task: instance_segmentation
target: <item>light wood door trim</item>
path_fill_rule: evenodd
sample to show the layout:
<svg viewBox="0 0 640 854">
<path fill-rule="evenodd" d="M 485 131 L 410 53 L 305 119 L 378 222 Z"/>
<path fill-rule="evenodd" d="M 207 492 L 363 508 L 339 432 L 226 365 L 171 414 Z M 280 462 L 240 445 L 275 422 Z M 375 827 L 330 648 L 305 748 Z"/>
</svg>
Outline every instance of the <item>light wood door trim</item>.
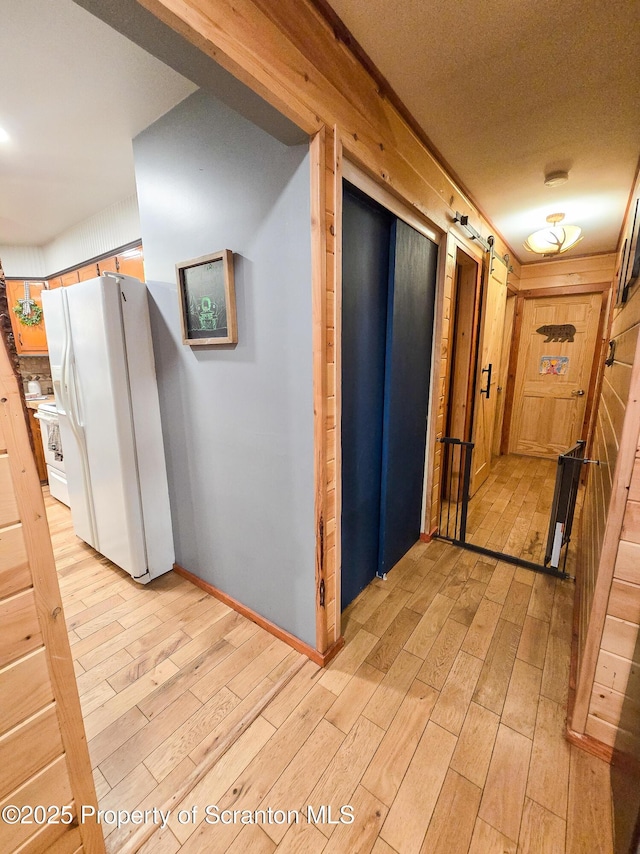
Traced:
<svg viewBox="0 0 640 854">
<path fill-rule="evenodd" d="M 481 262 L 469 256 L 465 251 L 458 248 L 456 252 L 456 271 L 451 302 L 451 319 L 452 329 L 450 347 L 450 381 L 448 391 L 448 416 L 446 422 L 450 427 L 448 431 L 449 435 L 470 442 L 471 418 L 475 390 L 473 380 L 477 350 L 479 331 L 478 327 Z M 454 410 L 456 399 L 464 401 L 464 412 L 461 418 Z M 462 336 L 467 332 L 469 340 L 465 350 L 461 353 Z M 466 290 L 464 305 L 461 299 L 461 290 Z"/>
<path fill-rule="evenodd" d="M 477 350 L 477 358 L 474 379 L 474 409 L 472 419 L 472 439 L 474 446 L 470 495 L 474 494 L 488 476 L 491 465 L 495 419 L 497 407 L 496 394 L 503 339 L 503 330 L 507 291 L 508 265 L 503 259 L 493 253 L 487 253 L 484 267 L 484 283 L 481 313 L 481 328 Z M 490 391 L 494 394 L 485 396 L 481 391 L 485 383 L 490 379 Z M 492 373 L 485 376 L 483 371 L 488 365 L 492 365 Z"/>
<path fill-rule="evenodd" d="M 507 286 L 507 293 L 503 331 L 502 350 L 496 390 L 498 394 L 496 420 L 492 443 L 492 453 L 498 457 L 502 452 L 502 438 L 507 398 L 506 394 L 511 353 L 510 343 L 514 334 L 516 298 L 513 292 Z"/>
<path fill-rule="evenodd" d="M 327 424 L 326 413 L 326 348 L 327 344 L 326 325 L 326 288 L 327 278 L 326 255 L 326 172 L 325 168 L 326 148 L 326 129 L 322 128 L 311 140 L 310 148 L 311 174 L 311 230 L 312 262 L 312 337 L 313 371 L 314 428 L 315 517 L 316 533 L 315 577 L 316 629 L 316 649 L 323 653 L 328 647 L 326 604 L 327 572 L 325 556 L 326 524 L 327 513 L 326 502 L 326 483 L 325 432 Z"/>
<path fill-rule="evenodd" d="M 315 575 L 316 649 L 322 656 L 334 647 L 341 637 L 340 576 L 341 463 L 339 429 L 341 418 L 340 378 L 341 374 L 341 228 L 336 228 L 336 223 L 341 222 L 342 186 L 342 145 L 337 128 L 323 127 L 312 138 L 310 143 L 312 266 L 312 335 L 314 430 L 315 528 L 316 536 Z"/>
<path fill-rule="evenodd" d="M 516 298 L 516 303 L 514 309 L 514 326 L 507 378 L 506 397 L 502 428 L 501 453 L 507 455 L 509 447 L 511 424 L 515 391 L 515 383 L 521 335 L 524 304 L 524 298 L 521 293 Z"/>
<path fill-rule="evenodd" d="M 343 151 L 342 142 L 337 125 L 333 130 L 333 172 L 327 171 L 328 178 L 332 178 L 332 190 L 334 202 L 334 220 L 330 228 L 333 239 L 333 268 L 334 284 L 333 315 L 328 322 L 333 321 L 334 332 L 333 365 L 328 362 L 327 369 L 332 381 L 334 394 L 335 414 L 332 433 L 327 423 L 327 436 L 332 435 L 333 441 L 327 440 L 327 457 L 333 456 L 335 463 L 335 496 L 334 599 L 333 610 L 334 630 L 329 642 L 338 643 L 342 637 L 341 626 L 341 565 L 342 455 L 342 446 L 339 434 L 342 408 L 342 263 L 342 217 Z M 328 249 L 328 260 L 332 259 Z M 327 619 L 332 620 L 329 613 Z"/>
</svg>

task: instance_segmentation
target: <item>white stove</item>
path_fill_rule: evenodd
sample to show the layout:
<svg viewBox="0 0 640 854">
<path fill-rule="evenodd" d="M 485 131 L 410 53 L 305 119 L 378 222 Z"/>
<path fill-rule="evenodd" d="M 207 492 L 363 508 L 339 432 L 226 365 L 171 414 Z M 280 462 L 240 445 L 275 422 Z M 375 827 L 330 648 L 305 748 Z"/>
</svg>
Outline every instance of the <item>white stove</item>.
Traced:
<svg viewBox="0 0 640 854">
<path fill-rule="evenodd" d="M 56 499 L 69 506 L 69 496 L 58 422 L 58 415 L 55 403 L 39 404 L 36 416 L 40 421 L 43 447 L 47 470 L 50 493 Z"/>
</svg>

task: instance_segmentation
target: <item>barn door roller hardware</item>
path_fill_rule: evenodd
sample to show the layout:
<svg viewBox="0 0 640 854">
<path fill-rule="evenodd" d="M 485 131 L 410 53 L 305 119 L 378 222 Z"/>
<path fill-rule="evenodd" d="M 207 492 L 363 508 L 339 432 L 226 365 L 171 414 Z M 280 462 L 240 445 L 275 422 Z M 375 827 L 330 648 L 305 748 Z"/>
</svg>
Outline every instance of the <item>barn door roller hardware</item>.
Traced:
<svg viewBox="0 0 640 854">
<path fill-rule="evenodd" d="M 510 264 L 510 258 L 508 254 L 501 256 L 496 253 L 494 249 L 495 237 L 492 235 L 485 239 L 474 227 L 469 224 L 468 215 L 462 215 L 457 210 L 453 221 L 460 224 L 462 228 L 466 231 L 470 238 L 480 244 L 483 248 L 485 252 L 491 253 L 491 269 L 493 269 L 493 259 L 498 259 L 507 266 L 509 272 L 513 272 L 513 268 Z"/>
<path fill-rule="evenodd" d="M 485 252 L 489 252 L 492 248 L 493 244 L 493 236 L 486 239 L 472 226 L 469 224 L 468 215 L 463 215 L 456 211 L 454 219 L 454 222 L 459 223 L 471 238 L 473 240 L 477 241 L 483 248 Z"/>
</svg>

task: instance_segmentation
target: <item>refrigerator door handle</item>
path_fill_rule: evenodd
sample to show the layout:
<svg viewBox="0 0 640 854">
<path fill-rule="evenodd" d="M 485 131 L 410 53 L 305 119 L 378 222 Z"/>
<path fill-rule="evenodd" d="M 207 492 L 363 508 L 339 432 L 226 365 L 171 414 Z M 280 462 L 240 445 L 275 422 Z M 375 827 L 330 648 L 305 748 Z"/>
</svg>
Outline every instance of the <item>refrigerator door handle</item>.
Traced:
<svg viewBox="0 0 640 854">
<path fill-rule="evenodd" d="M 80 457 L 85 499 L 88 512 L 89 525 L 92 538 L 92 546 L 99 552 L 98 530 L 91 483 L 88 454 L 84 432 L 78 414 L 76 388 L 73 371 L 73 356 L 69 307 L 66 293 L 62 291 L 64 327 L 61 380 L 60 386 L 62 401 L 71 429 L 75 437 Z"/>
</svg>

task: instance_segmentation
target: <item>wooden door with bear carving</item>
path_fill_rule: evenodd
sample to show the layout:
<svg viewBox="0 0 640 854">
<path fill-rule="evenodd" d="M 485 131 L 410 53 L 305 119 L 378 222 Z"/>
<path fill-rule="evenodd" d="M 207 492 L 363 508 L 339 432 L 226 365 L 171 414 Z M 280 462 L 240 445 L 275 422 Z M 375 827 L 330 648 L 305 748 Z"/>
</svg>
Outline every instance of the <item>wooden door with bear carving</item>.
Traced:
<svg viewBox="0 0 640 854">
<path fill-rule="evenodd" d="M 509 447 L 511 453 L 551 458 L 569 449 L 578 439 L 585 438 L 582 434 L 598 331 L 602 299 L 601 292 L 575 295 L 524 299 L 521 330 L 513 402 Z"/>
</svg>

